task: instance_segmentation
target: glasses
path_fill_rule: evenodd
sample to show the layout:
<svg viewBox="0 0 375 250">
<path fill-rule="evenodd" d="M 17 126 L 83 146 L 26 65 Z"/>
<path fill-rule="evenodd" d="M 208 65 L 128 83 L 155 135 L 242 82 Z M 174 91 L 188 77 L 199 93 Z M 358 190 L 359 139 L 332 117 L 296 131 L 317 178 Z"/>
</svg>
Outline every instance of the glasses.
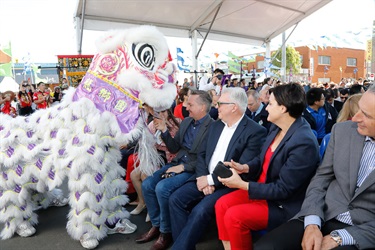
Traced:
<svg viewBox="0 0 375 250">
<path fill-rule="evenodd" d="M 228 104 L 226 105 L 231 104 L 236 104 L 232 102 L 220 102 L 218 101 L 216 105 L 219 107 L 222 105 Z"/>
</svg>

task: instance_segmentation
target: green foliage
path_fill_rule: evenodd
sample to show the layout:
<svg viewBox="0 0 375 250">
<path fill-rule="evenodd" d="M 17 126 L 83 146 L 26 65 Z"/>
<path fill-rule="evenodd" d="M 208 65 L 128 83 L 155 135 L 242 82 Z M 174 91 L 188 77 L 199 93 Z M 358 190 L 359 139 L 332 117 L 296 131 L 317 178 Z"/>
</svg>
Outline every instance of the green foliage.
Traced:
<svg viewBox="0 0 375 250">
<path fill-rule="evenodd" d="M 301 60 L 300 53 L 293 48 L 295 47 L 287 46 L 286 49 L 286 74 L 288 75 L 290 71 L 291 68 L 292 70 L 293 75 L 295 75 L 299 74 L 301 67 L 302 63 Z M 281 48 L 277 51 L 273 52 L 271 58 L 274 58 L 272 61 L 272 64 L 278 67 L 281 67 L 282 48 Z M 281 75 L 280 74 L 279 70 L 271 69 L 274 74 L 279 75 Z M 277 53 L 276 57 L 273 56 Z"/>
</svg>

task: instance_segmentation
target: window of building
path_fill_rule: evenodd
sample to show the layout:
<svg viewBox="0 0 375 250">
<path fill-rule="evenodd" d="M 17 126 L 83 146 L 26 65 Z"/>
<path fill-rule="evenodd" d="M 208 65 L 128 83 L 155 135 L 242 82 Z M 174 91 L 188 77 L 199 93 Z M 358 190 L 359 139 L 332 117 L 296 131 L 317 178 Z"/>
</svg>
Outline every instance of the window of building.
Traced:
<svg viewBox="0 0 375 250">
<path fill-rule="evenodd" d="M 328 83 L 331 82 L 331 78 L 327 77 L 325 78 L 318 78 L 318 82 L 324 83 Z"/>
<path fill-rule="evenodd" d="M 258 61 L 257 64 L 257 69 L 263 69 L 264 67 L 264 61 Z"/>
<path fill-rule="evenodd" d="M 321 65 L 330 65 L 331 57 L 329 56 L 319 56 L 318 59 L 318 64 Z"/>
<path fill-rule="evenodd" d="M 357 59 L 355 58 L 347 58 L 347 66 L 357 66 Z"/>
</svg>

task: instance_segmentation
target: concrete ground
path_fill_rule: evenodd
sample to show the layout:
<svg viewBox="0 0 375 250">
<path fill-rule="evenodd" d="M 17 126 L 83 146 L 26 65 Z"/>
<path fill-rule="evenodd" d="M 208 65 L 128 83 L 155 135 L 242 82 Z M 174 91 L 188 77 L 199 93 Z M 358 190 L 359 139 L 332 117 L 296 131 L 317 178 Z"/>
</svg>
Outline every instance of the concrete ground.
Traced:
<svg viewBox="0 0 375 250">
<path fill-rule="evenodd" d="M 45 210 L 38 211 L 39 223 L 36 227 L 36 234 L 30 237 L 24 238 L 21 237 L 16 234 L 10 239 L 6 240 L 0 240 L 0 250 L 76 250 L 84 249 L 79 242 L 72 239 L 68 234 L 66 230 L 67 216 L 69 212 L 69 206 L 63 207 L 51 207 Z M 130 250 L 150 249 L 153 242 L 142 244 L 138 244 L 134 241 L 138 236 L 149 230 L 151 226 L 150 222 L 145 223 L 146 211 L 145 209 L 140 215 L 131 215 L 130 220 L 136 224 L 138 228 L 135 233 L 126 235 L 118 234 L 110 235 L 101 241 L 96 249 L 101 250 L 113 250 L 132 249 Z M 217 238 L 217 230 L 214 223 L 211 224 L 197 246 L 197 250 L 218 250 L 223 249 L 221 243 Z M 127 210 L 130 211 L 136 207 L 134 206 L 127 205 Z M 0 229 L 1 231 L 4 225 L 0 224 Z M 66 191 L 66 187 L 62 188 Z"/>
</svg>

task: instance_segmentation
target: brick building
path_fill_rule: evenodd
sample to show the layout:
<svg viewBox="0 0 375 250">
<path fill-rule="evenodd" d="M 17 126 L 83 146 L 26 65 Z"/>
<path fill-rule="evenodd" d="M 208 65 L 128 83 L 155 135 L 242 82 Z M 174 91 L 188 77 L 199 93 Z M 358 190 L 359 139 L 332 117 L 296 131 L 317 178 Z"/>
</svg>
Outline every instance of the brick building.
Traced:
<svg viewBox="0 0 375 250">
<path fill-rule="evenodd" d="M 312 82 L 330 82 L 332 81 L 338 83 L 342 77 L 356 79 L 366 77 L 365 50 L 345 48 L 338 48 L 332 47 L 320 48 L 313 50 L 306 46 L 301 46 L 294 49 L 299 52 L 301 56 L 301 71 L 299 75 L 290 76 L 291 80 L 302 80 Z M 248 63 L 247 68 L 248 72 L 252 72 L 252 69 L 255 68 L 257 72 L 262 72 L 264 65 L 264 56 L 257 55 L 254 62 Z M 288 70 L 286 79 L 289 80 Z"/>
</svg>

